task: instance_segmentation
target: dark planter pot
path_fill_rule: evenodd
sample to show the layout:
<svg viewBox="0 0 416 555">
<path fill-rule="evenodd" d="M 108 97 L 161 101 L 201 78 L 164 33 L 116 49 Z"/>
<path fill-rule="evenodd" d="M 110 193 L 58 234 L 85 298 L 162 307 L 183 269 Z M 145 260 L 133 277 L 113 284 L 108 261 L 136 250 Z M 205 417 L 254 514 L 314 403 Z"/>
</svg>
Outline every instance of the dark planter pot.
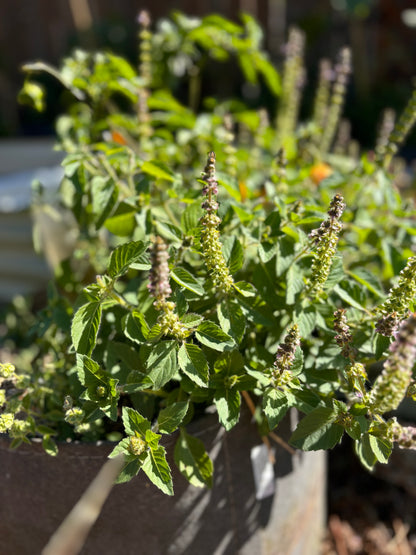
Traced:
<svg viewBox="0 0 416 555">
<path fill-rule="evenodd" d="M 82 550 L 81 554 L 165 555 L 213 555 L 232 554 L 319 555 L 325 515 L 325 452 L 300 453 L 293 456 L 276 444 L 275 494 L 260 501 L 256 500 L 250 453 L 252 447 L 262 442 L 247 413 L 230 433 L 224 434 L 218 426 L 216 415 L 210 415 L 189 427 L 189 432 L 201 438 L 215 463 L 215 478 L 212 490 L 191 487 L 177 470 L 172 460 L 173 440 L 165 445 L 173 473 L 175 497 L 168 497 L 158 491 L 141 472 L 132 482 L 114 487 Z M 9 451 L 7 438 L 0 439 L 0 466 L 2 473 L 0 516 L 0 553 L 10 555 L 31 555 L 39 553 L 99 470 L 111 449 L 112 445 L 63 444 L 56 459 L 45 455 L 39 445 L 24 446 L 15 451 Z M 286 438 L 291 431 L 286 421 L 279 429 L 279 434 Z"/>
</svg>

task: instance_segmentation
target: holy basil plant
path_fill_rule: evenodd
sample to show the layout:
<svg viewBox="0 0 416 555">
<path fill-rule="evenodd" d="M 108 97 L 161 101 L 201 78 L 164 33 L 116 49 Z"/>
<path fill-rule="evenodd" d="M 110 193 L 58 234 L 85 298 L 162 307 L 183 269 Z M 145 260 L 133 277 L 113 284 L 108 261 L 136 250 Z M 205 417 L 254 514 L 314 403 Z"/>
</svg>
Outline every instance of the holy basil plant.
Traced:
<svg viewBox="0 0 416 555">
<path fill-rule="evenodd" d="M 243 402 L 252 409 L 262 437 L 274 432 L 289 409 L 296 408 L 302 416 L 289 442 L 294 448 L 306 450 L 331 449 L 347 434 L 366 468 L 388 461 L 393 446 L 416 447 L 416 428 L 400 425 L 394 412 L 405 397 L 415 399 L 413 368 L 416 352 L 416 265 L 413 203 L 402 198 L 392 181 L 402 175 L 396 152 L 415 122 L 415 95 L 397 121 L 386 112 L 374 152 L 361 155 L 357 143 L 350 138 L 348 122 L 340 119 L 351 66 L 350 49 L 343 48 L 334 71 L 329 60 L 322 61 L 311 120 L 297 123 L 304 80 L 303 33 L 291 28 L 281 78 L 261 46 L 261 29 L 246 15 L 241 26 L 214 15 L 197 21 L 178 14 L 151 33 L 148 14 L 140 14 L 140 64 L 138 70 L 116 55 L 78 52 L 53 72 L 74 96 L 73 106 L 58 122 L 59 143 L 67 152 L 61 189 L 61 205 L 72 214 L 77 238 L 75 253 L 56 268 L 56 280 L 48 292 L 48 304 L 37 317 L 32 356 L 18 359 L 21 369 L 9 364 L 1 365 L 0 430 L 9 432 L 14 447 L 34 435 L 41 436 L 47 452 L 57 454 L 55 439 L 117 439 L 112 456 L 122 453 L 126 461 L 118 481 L 127 481 L 141 470 L 167 495 L 174 491 L 165 451 L 165 437 L 173 435 L 175 465 L 194 486 L 211 486 L 214 467 L 201 440 L 187 432 L 187 424 L 215 406 L 220 425 L 229 431 L 238 423 Z M 235 56 L 247 81 L 268 87 L 272 97 L 279 94 L 276 119 L 266 110 L 249 108 L 240 101 L 203 99 L 204 110 L 196 111 L 207 60 L 224 63 Z M 185 106 L 164 83 L 174 85 L 181 76 L 190 88 L 189 106 Z M 32 73 L 43 68 L 36 64 L 27 67 Z"/>
</svg>

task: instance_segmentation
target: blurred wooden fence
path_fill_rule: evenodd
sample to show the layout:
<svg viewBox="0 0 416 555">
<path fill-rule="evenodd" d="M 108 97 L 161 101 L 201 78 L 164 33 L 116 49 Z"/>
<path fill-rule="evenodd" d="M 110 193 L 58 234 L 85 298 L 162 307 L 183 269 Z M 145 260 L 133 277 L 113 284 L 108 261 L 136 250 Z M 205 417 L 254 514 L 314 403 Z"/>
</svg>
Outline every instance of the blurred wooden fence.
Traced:
<svg viewBox="0 0 416 555">
<path fill-rule="evenodd" d="M 19 110 L 15 98 L 23 80 L 19 67 L 25 62 L 40 59 L 55 64 L 75 46 L 102 46 L 104 29 L 114 40 L 114 51 L 127 33 L 135 41 L 135 21 L 137 13 L 143 8 L 150 9 L 153 19 L 168 15 L 172 10 L 180 10 L 190 15 L 204 15 L 215 12 L 236 20 L 240 11 L 249 12 L 257 18 L 266 32 L 267 46 L 273 57 L 277 59 L 288 26 L 295 23 L 307 31 L 307 59 L 313 73 L 321 56 L 334 58 L 339 48 L 345 44 L 352 45 L 355 69 L 354 81 L 359 99 L 377 93 L 382 85 L 395 83 L 400 87 L 399 81 L 410 83 L 410 77 L 415 74 L 414 54 L 416 50 L 416 32 L 403 24 L 401 13 L 407 8 L 415 8 L 415 0 L 401 0 L 397 3 L 390 0 L 294 0 L 290 2 L 284 0 L 139 0 L 0 0 L 0 135 L 19 133 Z M 356 14 L 350 6 L 368 6 L 368 15 Z M 92 32 L 86 34 L 84 29 L 92 23 Z"/>
</svg>

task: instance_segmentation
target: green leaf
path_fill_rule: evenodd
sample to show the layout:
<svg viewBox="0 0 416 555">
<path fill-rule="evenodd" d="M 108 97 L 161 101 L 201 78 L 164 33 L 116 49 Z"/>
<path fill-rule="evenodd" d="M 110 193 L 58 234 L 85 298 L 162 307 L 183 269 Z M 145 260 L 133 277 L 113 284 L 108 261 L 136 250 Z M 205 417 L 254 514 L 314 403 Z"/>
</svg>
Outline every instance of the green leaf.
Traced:
<svg viewBox="0 0 416 555">
<path fill-rule="evenodd" d="M 257 71 L 262 74 L 268 87 L 273 94 L 273 95 L 278 96 L 281 92 L 281 84 L 279 75 L 274 66 L 270 61 L 266 58 L 264 53 L 256 52 L 254 58 Z"/>
<path fill-rule="evenodd" d="M 260 260 L 265 264 L 267 264 L 277 253 L 278 248 L 277 244 L 273 243 L 264 242 L 259 245 L 258 253 L 259 253 Z"/>
<path fill-rule="evenodd" d="M 283 392 L 273 388 L 268 388 L 264 393 L 262 404 L 263 411 L 266 416 L 269 426 L 270 430 L 274 429 L 285 415 L 289 408 L 285 394 Z"/>
<path fill-rule="evenodd" d="M 344 430 L 342 426 L 333 422 L 337 417 L 337 413 L 333 408 L 321 406 L 315 409 L 303 418 L 299 423 L 296 429 L 293 433 L 290 439 L 291 444 L 303 450 L 318 450 L 322 449 L 326 450 L 334 447 L 340 440 L 343 434 Z"/>
<path fill-rule="evenodd" d="M 288 237 L 281 237 L 279 240 L 276 261 L 276 276 L 278 277 L 282 275 L 291 265 L 295 257 L 295 251 L 294 244 L 293 240 Z"/>
<path fill-rule="evenodd" d="M 219 326 L 212 322 L 204 321 L 197 329 L 195 333 L 196 338 L 203 344 L 213 349 L 221 352 L 225 350 L 233 348 L 235 345 L 234 339 L 224 332 Z"/>
<path fill-rule="evenodd" d="M 376 436 L 372 434 L 368 434 L 369 436 L 369 442 L 372 450 L 378 462 L 383 464 L 387 464 L 392 451 L 392 444 L 387 440 Z"/>
<path fill-rule="evenodd" d="M 337 294 L 340 298 L 355 308 L 356 308 L 361 311 L 365 310 L 348 292 L 339 285 L 335 285 L 333 288 L 333 292 Z"/>
<path fill-rule="evenodd" d="M 244 258 L 242 246 L 236 237 L 232 236 L 227 238 L 223 243 L 222 250 L 231 274 L 236 273 L 242 267 Z"/>
<path fill-rule="evenodd" d="M 361 439 L 355 442 L 355 449 L 356 453 L 364 467 L 368 469 L 368 470 L 372 470 L 377 461 L 377 458 L 372 448 L 370 441 L 370 434 L 366 433 L 361 438 Z"/>
<path fill-rule="evenodd" d="M 142 164 L 141 168 L 142 172 L 143 172 L 156 178 L 165 180 L 170 181 L 175 181 L 175 175 L 168 166 L 156 160 L 147 161 Z"/>
<path fill-rule="evenodd" d="M 299 347 L 297 347 L 295 353 L 294 360 L 290 369 L 291 372 L 293 376 L 297 376 L 298 375 L 302 372 L 304 363 L 304 357 L 302 349 Z"/>
<path fill-rule="evenodd" d="M 94 176 L 91 181 L 92 207 L 92 211 L 96 218 L 95 226 L 98 231 L 101 227 L 109 216 L 116 203 L 118 196 L 118 190 L 114 182 L 107 178 L 100 176 Z"/>
<path fill-rule="evenodd" d="M 186 313 L 181 319 L 181 323 L 185 326 L 191 329 L 196 328 L 199 326 L 204 319 L 204 317 L 198 314 L 194 313 Z"/>
<path fill-rule="evenodd" d="M 135 215 L 136 216 L 137 209 L 126 202 L 121 202 L 118 206 L 114 213 L 108 218 L 104 222 L 106 229 L 115 235 L 121 237 L 126 237 L 132 234 L 136 225 Z"/>
<path fill-rule="evenodd" d="M 149 335 L 149 327 L 146 322 L 143 315 L 137 311 L 133 311 L 126 316 L 123 322 L 123 330 L 125 335 L 131 340 L 137 343 L 141 344 L 146 342 Z"/>
<path fill-rule="evenodd" d="M 183 401 L 174 403 L 165 408 L 160 411 L 157 422 L 158 422 L 159 432 L 163 434 L 169 434 L 174 432 L 179 426 L 183 420 L 188 410 L 189 405 L 189 401 Z"/>
<path fill-rule="evenodd" d="M 371 292 L 375 295 L 380 298 L 384 297 L 384 293 L 382 289 L 381 285 L 377 277 L 373 275 L 370 271 L 365 268 L 355 268 L 354 272 L 348 271 L 349 276 L 362 285 L 363 285 Z"/>
<path fill-rule="evenodd" d="M 217 306 L 217 313 L 220 325 L 223 331 L 232 337 L 233 337 L 237 344 L 239 344 L 244 336 L 246 324 L 246 319 L 240 306 L 232 300 L 227 299 Z"/>
<path fill-rule="evenodd" d="M 162 341 L 154 346 L 148 358 L 147 363 L 148 377 L 154 382 L 154 389 L 161 389 L 165 384 L 171 380 L 176 373 L 178 368 L 177 364 L 176 345 L 177 345 L 176 341 Z"/>
<path fill-rule="evenodd" d="M 299 327 L 300 336 L 305 338 L 309 337 L 311 333 L 314 329 L 316 325 L 317 316 L 316 311 L 314 306 L 310 306 L 305 308 L 301 307 L 296 307 L 295 320 Z"/>
<path fill-rule="evenodd" d="M 218 413 L 219 420 L 226 430 L 228 431 L 236 425 L 239 419 L 240 415 L 241 398 L 240 393 L 234 386 L 233 388 L 221 388 L 216 390 L 214 400 Z"/>
<path fill-rule="evenodd" d="M 341 256 L 334 256 L 332 262 L 330 272 L 323 288 L 327 291 L 332 289 L 336 285 L 342 281 L 345 277 L 343 266 L 343 260 Z"/>
<path fill-rule="evenodd" d="M 102 311 L 100 301 L 96 300 L 85 304 L 78 309 L 74 316 L 71 327 L 71 335 L 74 346 L 77 352 L 83 354 L 90 355 L 95 347 L 97 336 L 101 320 L 101 315 Z"/>
<path fill-rule="evenodd" d="M 382 335 L 377 333 L 375 336 L 374 344 L 375 356 L 378 361 L 384 354 L 385 354 L 389 347 L 391 342 L 391 339 Z"/>
<path fill-rule="evenodd" d="M 180 437 L 176 443 L 174 453 L 174 459 L 177 466 L 180 471 L 193 486 L 200 487 L 206 486 L 211 488 L 213 479 L 213 463 L 206 452 L 202 441 L 190 435 L 183 429 L 181 429 Z"/>
<path fill-rule="evenodd" d="M 58 452 L 58 448 L 56 442 L 50 437 L 48 436 L 44 436 L 42 442 L 42 446 L 46 453 L 51 456 L 57 456 Z"/>
<path fill-rule="evenodd" d="M 194 202 L 187 206 L 181 215 L 181 224 L 182 228 L 186 234 L 194 230 L 199 227 L 199 221 L 203 214 L 200 202 Z"/>
<path fill-rule="evenodd" d="M 201 387 L 207 387 L 208 383 L 209 370 L 207 361 L 203 352 L 199 347 L 191 343 L 184 343 L 180 348 L 178 354 L 178 360 L 181 370 L 196 384 Z"/>
<path fill-rule="evenodd" d="M 243 281 L 240 281 L 233 284 L 234 287 L 242 296 L 247 297 L 255 297 L 257 292 L 256 291 L 255 287 L 251 284 Z"/>
<path fill-rule="evenodd" d="M 296 299 L 296 295 L 304 288 L 304 283 L 300 269 L 295 265 L 289 266 L 286 276 L 286 302 L 289 306 L 295 304 Z"/>
<path fill-rule="evenodd" d="M 178 267 L 171 271 L 171 276 L 174 281 L 186 289 L 200 296 L 204 294 L 204 288 L 196 278 L 186 270 L 182 268 Z"/>
<path fill-rule="evenodd" d="M 45 92 L 43 87 L 37 83 L 25 80 L 22 88 L 19 92 L 18 97 L 18 102 L 21 104 L 26 104 L 31 106 L 35 108 L 38 112 L 42 112 L 45 108 Z"/>
<path fill-rule="evenodd" d="M 151 481 L 164 493 L 169 495 L 173 495 L 173 486 L 170 468 L 166 459 L 166 452 L 163 446 L 159 445 L 158 446 L 149 450 L 146 457 L 143 462 L 141 467 Z"/>
<path fill-rule="evenodd" d="M 140 470 L 142 464 L 140 459 L 136 459 L 127 462 L 114 482 L 117 484 L 129 482 L 132 478 L 136 476 Z"/>
<path fill-rule="evenodd" d="M 137 411 L 132 408 L 128 407 L 123 407 L 122 414 L 122 419 L 124 427 L 126 434 L 131 436 L 135 436 L 137 431 L 144 439 L 147 430 L 150 430 L 152 424 Z"/>
<path fill-rule="evenodd" d="M 146 248 L 145 244 L 141 241 L 132 241 L 119 246 L 114 249 L 111 254 L 108 269 L 109 275 L 113 278 L 119 277 L 126 273 L 130 265 L 138 261 L 141 255 L 142 255 Z"/>
</svg>

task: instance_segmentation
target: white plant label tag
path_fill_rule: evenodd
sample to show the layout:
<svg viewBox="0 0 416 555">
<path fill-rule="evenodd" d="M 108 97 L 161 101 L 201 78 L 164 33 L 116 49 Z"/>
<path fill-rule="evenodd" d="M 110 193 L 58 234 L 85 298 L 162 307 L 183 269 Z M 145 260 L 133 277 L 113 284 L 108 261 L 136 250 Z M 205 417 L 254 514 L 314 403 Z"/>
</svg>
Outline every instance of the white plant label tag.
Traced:
<svg viewBox="0 0 416 555">
<path fill-rule="evenodd" d="M 261 500 L 273 495 L 275 491 L 275 478 L 273 465 L 269 457 L 269 451 L 265 443 L 252 448 L 250 454 L 256 490 L 256 499 Z"/>
</svg>

